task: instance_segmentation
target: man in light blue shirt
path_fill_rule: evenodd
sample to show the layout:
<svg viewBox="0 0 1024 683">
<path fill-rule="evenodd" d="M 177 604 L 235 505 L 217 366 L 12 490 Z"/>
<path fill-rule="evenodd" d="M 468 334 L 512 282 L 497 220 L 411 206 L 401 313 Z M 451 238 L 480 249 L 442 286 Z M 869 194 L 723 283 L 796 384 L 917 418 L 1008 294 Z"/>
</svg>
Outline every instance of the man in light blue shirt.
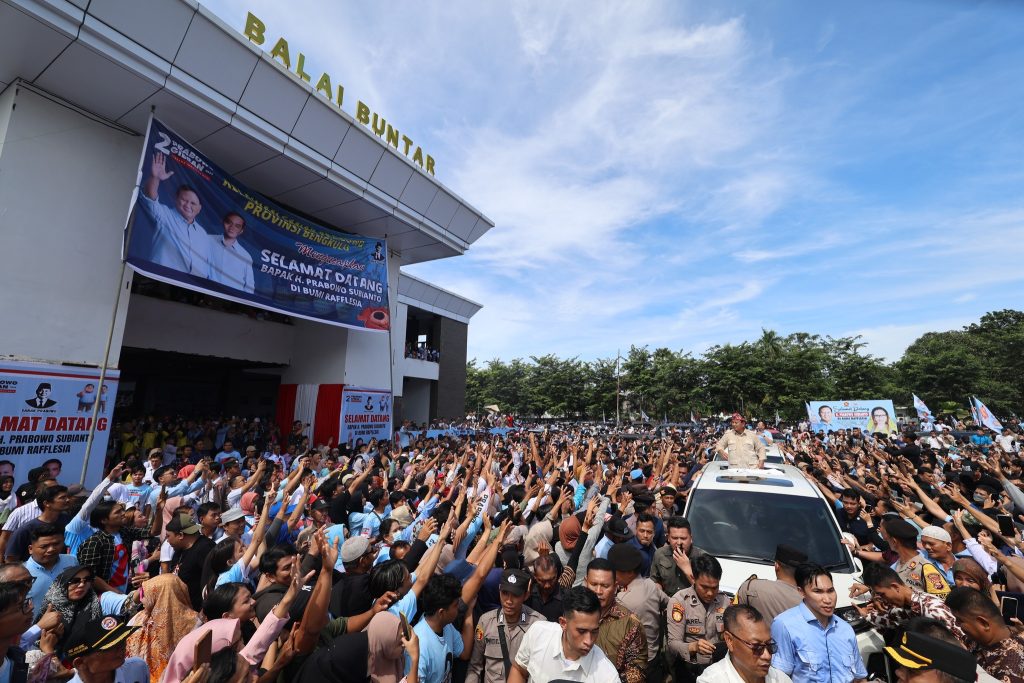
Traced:
<svg viewBox="0 0 1024 683">
<path fill-rule="evenodd" d="M 806 564 L 796 568 L 795 579 L 803 599 L 800 604 L 778 615 L 772 624 L 771 634 L 778 647 L 772 658 L 772 666 L 790 676 L 795 683 L 847 683 L 865 681 L 868 675 L 859 651 L 855 633 L 848 623 L 835 615 L 836 595 L 830 573 L 818 565 Z"/>
<path fill-rule="evenodd" d="M 189 185 L 182 185 L 176 190 L 174 209 L 160 203 L 158 191 L 160 182 L 168 179 L 175 173 L 166 169 L 166 156 L 158 151 L 153 157 L 150 168 L 150 174 L 143 186 L 143 191 L 139 197 L 139 205 L 155 225 L 149 260 L 160 265 L 206 279 L 210 279 L 210 236 L 196 220 L 202 208 L 198 193 Z"/>
<path fill-rule="evenodd" d="M 23 565 L 35 579 L 28 593 L 34 605 L 34 620 L 37 620 L 42 610 L 43 598 L 52 583 L 65 569 L 79 565 L 76 556 L 61 553 L 64 547 L 63 529 L 53 524 L 43 524 L 34 528 L 30 534 L 29 551 L 30 557 Z"/>
<path fill-rule="evenodd" d="M 245 231 L 245 219 L 238 213 L 233 211 L 224 215 L 222 222 L 223 226 L 223 236 L 211 236 L 210 258 L 211 262 L 211 280 L 232 288 L 250 293 L 254 292 L 253 258 L 238 241 L 239 236 Z"/>
</svg>

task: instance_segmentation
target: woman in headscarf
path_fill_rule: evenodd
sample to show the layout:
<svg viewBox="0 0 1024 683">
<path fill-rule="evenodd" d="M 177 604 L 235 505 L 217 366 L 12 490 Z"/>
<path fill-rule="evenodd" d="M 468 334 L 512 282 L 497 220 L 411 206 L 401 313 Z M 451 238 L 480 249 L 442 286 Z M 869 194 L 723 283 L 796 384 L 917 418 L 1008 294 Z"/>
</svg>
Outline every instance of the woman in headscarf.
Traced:
<svg viewBox="0 0 1024 683">
<path fill-rule="evenodd" d="M 336 637 L 329 645 L 319 647 L 311 653 L 295 678 L 296 683 L 321 683 L 326 680 L 335 683 L 366 683 L 417 683 L 419 648 L 418 638 L 410 628 L 410 639 L 402 637 L 400 618 L 389 612 L 381 612 L 374 616 L 365 631 Z M 405 665 L 403 650 L 409 654 L 412 663 L 409 675 L 403 678 Z"/>
<path fill-rule="evenodd" d="M 966 586 L 976 589 L 998 604 L 999 602 L 995 593 L 989 576 L 981 565 L 975 560 L 971 558 L 960 558 L 954 562 L 951 569 L 953 574 L 955 586 L 959 587 Z"/>
<path fill-rule="evenodd" d="M 191 607 L 188 589 L 176 575 L 166 574 L 144 582 L 141 589 L 143 610 L 133 617 L 129 625 L 142 627 L 127 638 L 127 656 L 143 658 L 149 667 L 151 683 L 158 683 L 178 642 L 197 627 L 199 620 L 198 615 Z"/>
<path fill-rule="evenodd" d="M 106 616 L 121 616 L 130 615 L 136 609 L 138 590 L 126 595 L 108 591 L 99 596 L 95 592 L 92 585 L 94 577 L 91 568 L 78 566 L 66 569 L 56 578 L 44 596 L 39 619 L 49 618 L 45 615 L 50 609 L 58 615 L 63 626 L 63 633 L 56 649 L 60 652 L 64 642 L 78 625 L 91 622 Z"/>
</svg>

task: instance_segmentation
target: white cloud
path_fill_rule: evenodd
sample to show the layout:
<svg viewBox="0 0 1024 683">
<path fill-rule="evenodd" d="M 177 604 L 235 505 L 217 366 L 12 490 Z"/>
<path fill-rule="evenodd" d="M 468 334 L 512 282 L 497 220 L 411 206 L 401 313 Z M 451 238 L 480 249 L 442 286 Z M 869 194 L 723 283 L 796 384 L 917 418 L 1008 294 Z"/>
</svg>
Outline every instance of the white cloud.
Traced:
<svg viewBox="0 0 1024 683">
<path fill-rule="evenodd" d="M 963 318 L 949 318 L 902 325 L 884 325 L 852 331 L 842 336 L 853 336 L 860 335 L 866 344 L 866 352 L 891 362 L 899 360 L 906 348 L 918 338 L 927 332 L 938 332 L 959 329 L 973 320 L 970 316 Z"/>
<path fill-rule="evenodd" d="M 981 142 L 943 169 L 948 179 L 930 181 L 939 188 L 912 185 L 934 162 L 928 154 L 958 144 L 1001 101 L 1014 112 L 1015 99 L 972 97 L 985 78 L 957 67 L 934 88 L 920 70 L 976 34 L 956 17 L 915 27 L 899 51 L 849 50 L 853 33 L 843 16 L 807 16 L 811 31 L 801 37 L 812 54 L 784 52 L 762 14 L 715 3 L 660 1 L 616 3 L 518 1 L 514 3 L 430 2 L 400 4 L 386 12 L 367 4 L 213 0 L 213 8 L 238 27 L 251 4 L 274 35 L 286 34 L 317 66 L 344 80 L 347 100 L 363 99 L 401 126 L 438 159 L 438 178 L 498 224 L 462 257 L 412 266 L 410 271 L 485 304 L 470 326 L 470 356 L 507 358 L 547 353 L 606 357 L 634 343 L 696 350 L 757 335 L 761 327 L 838 335 L 861 329 L 876 354 L 895 359 L 915 336 L 935 325 L 960 326 L 989 308 L 1020 301 L 1024 247 L 1024 208 L 990 189 L 1019 173 L 1011 116 L 993 117 L 1002 136 L 989 146 Z M 1005 149 L 1005 155 L 970 173 L 957 166 Z M 949 302 L 967 317 L 951 321 L 945 307 Z M 937 130 L 956 130 L 955 138 L 934 137 Z"/>
</svg>

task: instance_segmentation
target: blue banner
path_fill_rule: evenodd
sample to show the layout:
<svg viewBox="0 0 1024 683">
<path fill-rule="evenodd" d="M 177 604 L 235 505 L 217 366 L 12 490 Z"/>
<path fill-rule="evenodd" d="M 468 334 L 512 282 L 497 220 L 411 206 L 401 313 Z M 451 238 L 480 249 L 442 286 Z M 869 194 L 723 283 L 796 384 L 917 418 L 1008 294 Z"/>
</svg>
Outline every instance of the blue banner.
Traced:
<svg viewBox="0 0 1024 683">
<path fill-rule="evenodd" d="M 856 400 L 812 401 L 808 403 L 808 414 L 812 432 L 822 431 L 826 433 L 843 429 L 850 430 L 856 427 L 863 432 L 895 434 L 898 430 L 894 408 L 891 400 Z"/>
<path fill-rule="evenodd" d="M 127 230 L 126 260 L 133 269 L 153 278 L 219 297 L 298 317 L 353 328 L 386 331 L 390 326 L 387 284 L 387 247 L 384 241 L 333 231 L 294 215 L 238 182 L 158 121 L 151 118 L 141 165 L 141 183 Z"/>
</svg>

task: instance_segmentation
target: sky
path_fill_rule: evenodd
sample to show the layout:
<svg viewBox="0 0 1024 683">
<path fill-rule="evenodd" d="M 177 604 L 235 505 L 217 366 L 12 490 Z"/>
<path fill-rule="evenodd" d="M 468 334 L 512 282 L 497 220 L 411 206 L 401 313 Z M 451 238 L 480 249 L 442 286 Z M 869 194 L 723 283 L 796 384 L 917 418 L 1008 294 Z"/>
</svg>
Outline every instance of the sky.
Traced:
<svg viewBox="0 0 1024 683">
<path fill-rule="evenodd" d="M 771 0 L 631 2 L 422 0 L 382 3 L 249 0 L 217 0 L 204 4 L 240 32 L 249 9 L 267 24 L 268 50 L 278 35 L 306 54 L 308 72 L 326 71 L 345 86 L 349 114 L 359 98 L 394 122 L 436 159 L 438 179 L 496 224 L 461 257 L 407 266 L 404 270 L 484 305 L 469 326 L 469 357 L 482 361 L 545 355 L 609 359 L 633 345 L 700 353 L 712 345 L 757 339 L 763 329 L 837 336 L 861 335 L 873 355 L 894 361 L 921 333 L 959 328 L 991 310 L 1023 307 L 1024 278 L 1024 4 L 1013 1 L 893 0 L 840 3 Z"/>
</svg>

